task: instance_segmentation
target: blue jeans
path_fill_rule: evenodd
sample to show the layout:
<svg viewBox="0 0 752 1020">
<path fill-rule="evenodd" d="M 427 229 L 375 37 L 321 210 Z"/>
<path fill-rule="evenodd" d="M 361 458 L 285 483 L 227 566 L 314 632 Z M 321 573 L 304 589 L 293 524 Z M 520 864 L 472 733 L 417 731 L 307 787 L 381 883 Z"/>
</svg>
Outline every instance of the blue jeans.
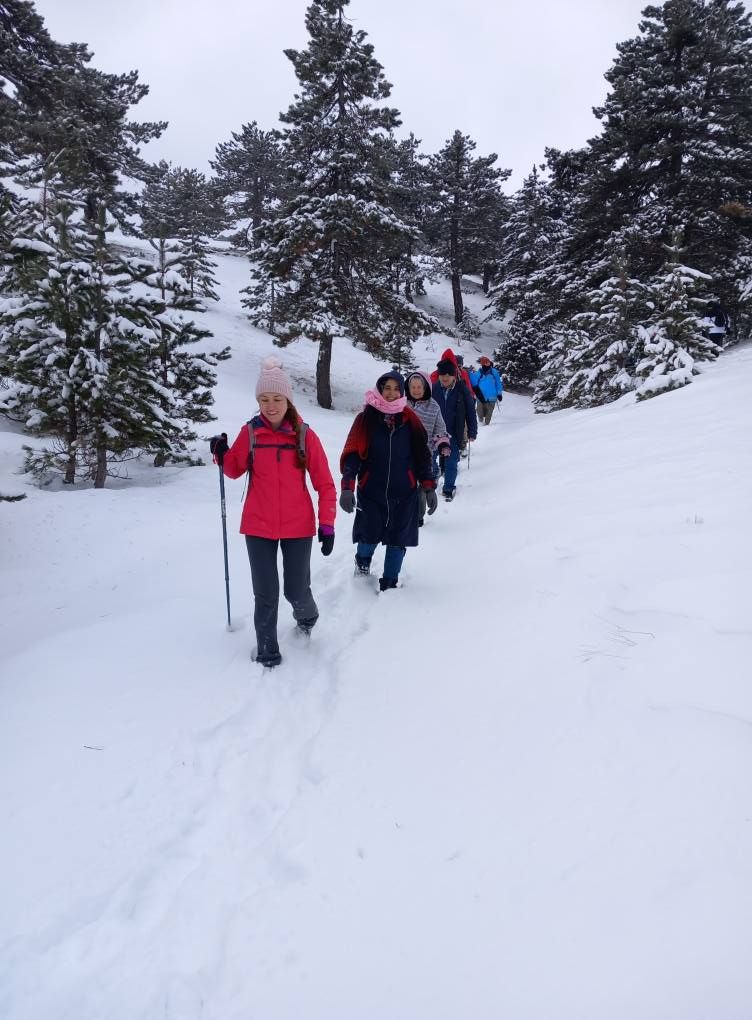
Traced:
<svg viewBox="0 0 752 1020">
<path fill-rule="evenodd" d="M 406 551 L 405 547 L 391 545 L 387 545 L 384 562 L 383 576 L 386 578 L 396 580 L 398 577 Z M 356 550 L 356 554 L 359 558 L 370 560 L 379 543 L 366 543 L 362 542 L 357 544 Z"/>
<path fill-rule="evenodd" d="M 456 483 L 460 453 L 459 444 L 455 438 L 451 436 L 451 454 L 445 459 L 444 468 L 444 474 L 443 491 L 445 492 L 454 490 Z M 434 473 L 438 477 L 438 451 L 434 451 Z"/>
</svg>

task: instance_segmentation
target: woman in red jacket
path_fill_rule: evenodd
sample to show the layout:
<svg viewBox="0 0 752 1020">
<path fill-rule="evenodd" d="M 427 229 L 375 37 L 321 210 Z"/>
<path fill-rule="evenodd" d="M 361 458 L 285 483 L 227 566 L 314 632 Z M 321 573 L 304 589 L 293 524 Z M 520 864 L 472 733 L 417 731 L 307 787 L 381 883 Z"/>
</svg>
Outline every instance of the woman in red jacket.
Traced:
<svg viewBox="0 0 752 1020">
<path fill-rule="evenodd" d="M 277 563 L 278 545 L 282 547 L 284 596 L 291 604 L 298 631 L 307 636 L 317 621 L 318 610 L 310 588 L 310 559 L 316 524 L 313 505 L 306 484 L 306 469 L 318 496 L 318 537 L 324 555 L 330 555 L 333 545 L 337 494 L 323 447 L 313 430 L 304 425 L 292 401 L 291 383 L 278 359 L 271 357 L 264 360 L 255 391 L 261 413 L 244 425 L 231 447 L 215 446 L 215 458 L 220 461 L 225 475 L 236 479 L 249 470 L 248 490 L 241 517 L 240 532 L 245 535 L 250 562 L 255 603 L 254 614 L 257 648 L 253 658 L 264 666 L 273 667 L 281 662 L 277 633 L 279 582 Z"/>
</svg>

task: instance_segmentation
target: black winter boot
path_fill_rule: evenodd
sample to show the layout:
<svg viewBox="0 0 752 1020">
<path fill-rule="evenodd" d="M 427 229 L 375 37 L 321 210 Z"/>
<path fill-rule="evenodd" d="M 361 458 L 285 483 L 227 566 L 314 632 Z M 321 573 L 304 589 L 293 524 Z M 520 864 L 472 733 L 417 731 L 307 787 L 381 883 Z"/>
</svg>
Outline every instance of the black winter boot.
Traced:
<svg viewBox="0 0 752 1020">
<path fill-rule="evenodd" d="M 356 555 L 355 558 L 355 576 L 368 576 L 370 572 L 371 559 L 360 557 Z"/>
<path fill-rule="evenodd" d="M 381 577 L 379 580 L 379 588 L 381 592 L 391 589 L 396 589 L 398 583 L 396 578 L 391 578 Z"/>
</svg>

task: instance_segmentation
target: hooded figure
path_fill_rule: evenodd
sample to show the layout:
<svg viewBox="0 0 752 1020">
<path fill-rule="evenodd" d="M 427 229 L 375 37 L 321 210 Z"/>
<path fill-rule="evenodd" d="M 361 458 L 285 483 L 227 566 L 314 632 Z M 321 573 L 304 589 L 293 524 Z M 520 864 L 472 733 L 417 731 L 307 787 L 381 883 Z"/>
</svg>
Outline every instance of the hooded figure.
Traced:
<svg viewBox="0 0 752 1020">
<path fill-rule="evenodd" d="M 459 365 L 457 358 L 452 349 L 448 348 L 442 353 L 440 361 L 451 361 L 455 369 L 455 373 L 467 387 L 472 394 L 472 385 L 470 377 L 467 371 Z M 437 365 L 437 369 L 430 375 L 431 384 L 435 384 L 438 380 L 439 371 Z"/>
<path fill-rule="evenodd" d="M 407 405 L 404 378 L 393 370 L 380 376 L 374 389 L 367 391 L 364 409 L 355 418 L 340 458 L 342 476 L 340 506 L 348 513 L 356 511 L 353 527 L 353 540 L 356 544 L 356 573 L 369 575 L 372 556 L 379 543 L 387 546 L 383 574 L 379 582 L 381 591 L 395 587 L 407 547 L 419 545 L 419 488 L 425 491 L 429 514 L 434 512 L 437 503 L 431 458 L 426 431 L 419 418 Z"/>
<path fill-rule="evenodd" d="M 497 402 L 501 402 L 503 398 L 503 383 L 499 373 L 487 356 L 481 356 L 479 360 L 480 368 L 471 373 L 471 380 L 477 400 L 477 411 L 479 420 L 485 425 L 489 425 Z"/>
<path fill-rule="evenodd" d="M 431 385 L 428 375 L 419 371 L 409 373 L 406 379 L 406 394 L 408 405 L 420 419 L 426 430 L 430 447 L 432 452 L 436 451 L 448 455 L 450 446 L 450 438 L 439 406 L 432 396 Z"/>
<path fill-rule="evenodd" d="M 443 358 L 438 362 L 436 374 L 437 380 L 432 387 L 432 395 L 439 405 L 451 439 L 451 453 L 444 461 L 444 474 L 443 495 L 448 502 L 454 498 L 457 472 L 461 449 L 465 442 L 465 434 L 470 441 L 474 441 L 477 435 L 477 419 L 474 400 L 471 391 L 458 376 L 455 358 Z"/>
</svg>

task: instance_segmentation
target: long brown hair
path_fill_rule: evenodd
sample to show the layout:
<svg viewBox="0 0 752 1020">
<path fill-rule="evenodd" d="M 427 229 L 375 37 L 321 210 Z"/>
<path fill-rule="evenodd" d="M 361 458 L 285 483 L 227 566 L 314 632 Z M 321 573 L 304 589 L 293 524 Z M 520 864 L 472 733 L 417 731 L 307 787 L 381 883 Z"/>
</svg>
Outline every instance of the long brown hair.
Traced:
<svg viewBox="0 0 752 1020">
<path fill-rule="evenodd" d="M 288 406 L 283 419 L 289 423 L 294 430 L 296 443 L 296 455 L 297 465 L 304 471 L 307 466 L 307 460 L 305 454 L 305 450 L 301 450 L 299 443 L 299 437 L 301 420 L 298 412 L 293 403 L 288 399 Z"/>
</svg>

